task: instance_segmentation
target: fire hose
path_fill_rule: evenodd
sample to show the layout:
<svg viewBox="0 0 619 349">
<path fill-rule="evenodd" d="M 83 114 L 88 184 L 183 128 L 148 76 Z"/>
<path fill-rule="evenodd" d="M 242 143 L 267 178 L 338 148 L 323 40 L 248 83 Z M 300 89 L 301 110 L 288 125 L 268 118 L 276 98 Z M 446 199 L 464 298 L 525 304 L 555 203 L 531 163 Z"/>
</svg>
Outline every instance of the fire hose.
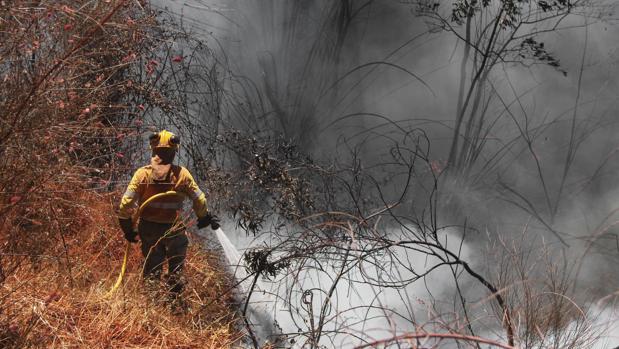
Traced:
<svg viewBox="0 0 619 349">
<path fill-rule="evenodd" d="M 167 191 L 167 192 L 156 194 L 152 196 L 142 203 L 133 218 L 134 225 L 136 223 L 142 212 L 147 205 L 153 201 L 160 198 L 167 197 L 178 196 L 184 198 L 185 196 L 184 194 L 174 191 Z M 123 260 L 120 272 L 116 281 L 114 285 L 106 295 L 106 298 L 110 296 L 119 288 L 121 284 L 126 271 L 128 257 L 130 250 L 131 243 L 127 242 L 125 249 Z"/>
</svg>

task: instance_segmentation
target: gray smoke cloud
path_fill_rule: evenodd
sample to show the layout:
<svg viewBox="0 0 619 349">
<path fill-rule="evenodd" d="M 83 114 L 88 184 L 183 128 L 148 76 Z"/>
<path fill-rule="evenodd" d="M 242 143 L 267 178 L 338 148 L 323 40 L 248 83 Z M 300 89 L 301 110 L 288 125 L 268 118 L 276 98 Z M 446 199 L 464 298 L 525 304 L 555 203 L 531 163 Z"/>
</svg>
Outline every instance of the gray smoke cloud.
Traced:
<svg viewBox="0 0 619 349">
<path fill-rule="evenodd" d="M 478 263 L 493 263 L 494 257 L 484 252 L 485 239 L 500 238 L 516 239 L 525 226 L 529 229 L 521 249 L 544 250 L 553 257 L 564 258 L 578 270 L 576 301 L 586 303 L 613 293 L 619 286 L 615 271 L 619 249 L 614 211 L 618 208 L 619 190 L 617 183 L 619 135 L 617 112 L 619 30 L 614 24 L 612 3 L 593 2 L 588 12 L 569 16 L 558 30 L 541 35 L 539 39 L 560 62 L 563 73 L 547 65 L 503 64 L 493 71 L 489 79 L 497 95 L 487 109 L 495 121 L 481 158 L 490 159 L 509 144 L 513 144 L 476 184 L 464 190 L 445 186 L 461 213 L 481 231 L 490 232 L 472 236 L 466 251 L 467 258 Z M 394 126 L 383 118 L 406 128 L 421 127 L 428 135 L 432 145 L 430 156 L 440 164 L 447 160 L 457 104 L 462 43 L 449 33 L 437 32 L 430 21 L 415 14 L 415 4 L 398 1 L 351 2 L 351 13 L 339 12 L 337 1 L 275 1 L 189 0 L 160 2 L 159 6 L 184 16 L 186 23 L 226 56 L 231 71 L 252 81 L 272 114 L 266 126 L 292 139 L 306 151 L 319 158 L 327 158 L 343 138 L 358 143 L 371 132 L 390 133 Z M 369 165 L 380 162 L 386 144 L 379 138 L 372 138 L 362 145 L 363 161 Z M 561 181 L 574 114 L 578 149 L 573 156 L 570 173 L 559 198 Z M 542 222 L 514 203 L 526 206 L 526 202 L 504 190 L 492 195 L 486 188 L 497 188 L 499 181 L 526 198 L 547 221 Z M 600 314 L 595 321 L 601 326 L 616 320 L 612 301 L 602 306 L 595 305 L 590 312 Z M 535 140 L 530 148 L 520 138 L 523 126 L 531 130 Z M 449 298 L 454 287 L 437 282 L 445 298 Z M 553 202 L 559 196 L 557 213 L 551 214 Z M 558 242 L 555 234 L 562 236 L 569 248 Z M 551 224 L 555 233 L 549 232 L 545 224 Z M 604 343 L 618 343 L 609 336 Z M 426 295 L 423 291 L 415 289 L 412 293 Z M 597 239 L 589 239 L 593 231 Z"/>
</svg>

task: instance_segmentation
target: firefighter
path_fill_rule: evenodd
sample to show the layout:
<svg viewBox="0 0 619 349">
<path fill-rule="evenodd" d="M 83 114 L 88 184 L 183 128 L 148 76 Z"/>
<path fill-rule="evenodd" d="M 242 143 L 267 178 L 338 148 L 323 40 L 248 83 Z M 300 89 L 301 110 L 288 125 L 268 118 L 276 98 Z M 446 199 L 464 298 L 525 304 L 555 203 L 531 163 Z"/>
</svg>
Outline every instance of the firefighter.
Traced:
<svg viewBox="0 0 619 349">
<path fill-rule="evenodd" d="M 179 300 L 183 285 L 181 278 L 188 242 L 185 232 L 185 228 L 179 220 L 179 213 L 182 207 L 183 196 L 168 196 L 153 200 L 143 210 L 139 219 L 137 232 L 134 231 L 131 215 L 132 210 L 153 195 L 170 191 L 182 192 L 193 201 L 193 209 L 197 216 L 199 229 L 210 225 L 214 231 L 219 228 L 219 219 L 208 212 L 206 196 L 200 189 L 187 168 L 172 164 L 180 144 L 180 138 L 169 131 L 163 130 L 148 137 L 152 154 L 150 165 L 139 168 L 133 176 L 122 198 L 119 209 L 119 222 L 125 238 L 129 243 L 136 243 L 138 234 L 141 241 L 141 251 L 144 257 L 143 276 L 146 282 L 152 285 L 157 284 L 161 278 L 164 263 L 167 259 L 168 271 L 166 279 L 170 296 L 173 302 Z"/>
</svg>

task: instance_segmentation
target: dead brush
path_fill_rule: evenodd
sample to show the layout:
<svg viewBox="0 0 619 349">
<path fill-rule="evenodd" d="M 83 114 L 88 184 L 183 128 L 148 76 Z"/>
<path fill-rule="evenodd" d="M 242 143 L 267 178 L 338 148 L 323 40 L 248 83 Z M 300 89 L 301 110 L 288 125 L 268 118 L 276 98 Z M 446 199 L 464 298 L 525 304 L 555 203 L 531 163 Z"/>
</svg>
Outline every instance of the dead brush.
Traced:
<svg viewBox="0 0 619 349">
<path fill-rule="evenodd" d="M 138 277 L 141 260 L 136 247 L 132 250 L 128 277 L 122 289 L 111 298 L 104 298 L 118 272 L 124 244 L 114 215 L 119 193 L 110 193 L 130 169 L 141 129 L 144 109 L 165 109 L 168 101 L 162 100 L 163 93 L 156 88 L 152 57 L 156 55 L 164 30 L 158 26 L 156 14 L 145 1 L 117 1 L 79 2 L 63 0 L 48 2 L 22 0 L 0 2 L 0 176 L 0 348 L 168 348 L 231 348 L 241 335 L 234 327 L 235 316 L 223 291 L 227 282 L 216 260 L 194 247 L 189 253 L 187 300 L 195 312 L 179 317 L 172 316 L 163 305 L 151 302 L 141 292 L 141 282 Z"/>
<path fill-rule="evenodd" d="M 510 243 L 500 240 L 490 249 L 500 254 L 497 258 L 500 266 L 497 272 L 498 284 L 509 304 L 516 323 L 518 342 L 522 348 L 542 348 L 571 349 L 592 347 L 601 335 L 601 331 L 593 325 L 596 317 L 588 310 L 588 304 L 593 304 L 591 299 L 577 299 L 572 287 L 575 281 L 571 264 L 562 260 L 565 256 L 553 255 L 548 247 L 544 245 L 525 246 L 515 241 Z M 526 237 L 529 233 L 527 224 L 522 232 L 522 241 L 529 241 Z"/>
<path fill-rule="evenodd" d="M 119 270 L 124 243 L 121 234 L 115 225 L 115 216 L 108 196 L 90 195 L 82 199 L 93 203 L 83 214 L 80 233 L 67 243 L 67 256 L 73 272 L 58 266 L 55 258 L 42 259 L 36 271 L 24 265 L 5 281 L 4 289 L 13 291 L 4 295 L 7 306 L 0 315 L 0 322 L 7 324 L 0 338 L 1 347 L 14 348 L 28 347 L 69 348 L 229 348 L 237 346 L 243 335 L 237 328 L 238 315 L 232 305 L 232 296 L 227 292 L 232 284 L 219 263 L 218 257 L 204 252 L 195 243 L 190 247 L 185 274 L 188 282 L 183 295 L 191 308 L 186 314 L 178 316 L 171 315 L 166 302 L 145 291 L 140 277 L 141 267 L 141 257 L 136 246 L 131 249 L 128 274 L 121 288 L 110 297 L 105 297 Z"/>
</svg>

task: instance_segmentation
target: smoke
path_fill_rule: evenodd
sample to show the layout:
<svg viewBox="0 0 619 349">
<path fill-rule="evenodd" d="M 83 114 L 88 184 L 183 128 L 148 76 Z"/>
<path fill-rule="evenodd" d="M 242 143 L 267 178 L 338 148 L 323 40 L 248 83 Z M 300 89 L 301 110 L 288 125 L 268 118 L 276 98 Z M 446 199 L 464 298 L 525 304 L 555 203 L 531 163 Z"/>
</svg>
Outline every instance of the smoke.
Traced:
<svg viewBox="0 0 619 349">
<path fill-rule="evenodd" d="M 425 20 L 415 15 L 415 5 L 391 1 L 371 1 L 367 3 L 349 5 L 350 14 L 341 14 L 343 10 L 330 1 L 262 2 L 189 0 L 164 2 L 170 12 L 182 16 L 186 24 L 224 54 L 234 75 L 250 78 L 259 89 L 265 91 L 264 102 L 281 112 L 271 126 L 301 141 L 303 137 L 312 139 L 310 152 L 320 152 L 330 148 L 335 135 L 351 136 L 361 129 L 382 123 L 369 115 L 358 115 L 339 122 L 339 118 L 356 113 L 370 113 L 384 116 L 395 122 L 424 127 L 432 137 L 434 154 L 438 158 L 445 157 L 449 141 L 444 139 L 454 117 L 458 90 L 457 86 L 462 46 L 452 35 L 430 32 Z M 617 77 L 609 73 L 615 65 L 617 28 L 609 23 L 573 16 L 561 25 L 567 29 L 543 35 L 542 39 L 550 51 L 557 56 L 567 76 L 546 65 L 523 67 L 518 64 L 509 64 L 495 72 L 494 86 L 519 120 L 526 111 L 531 127 L 541 120 L 558 117 L 557 123 L 565 124 L 575 105 L 585 34 L 587 38 L 585 68 L 581 89 L 579 118 L 585 123 L 616 111 L 614 89 L 618 85 Z M 497 101 L 491 107 L 496 114 L 503 114 L 493 132 L 488 154 L 519 133 L 514 122 L 504 111 L 504 105 Z M 539 136 L 550 137 L 542 152 L 548 152 L 547 161 L 560 160 L 558 156 L 564 146 L 565 127 L 559 127 Z M 606 143 L 615 144 L 617 135 L 592 142 L 593 151 L 583 150 L 584 153 L 604 153 Z M 344 31 L 341 46 L 335 47 L 335 37 L 340 31 Z M 514 96 L 520 96 L 522 107 L 514 103 Z M 315 119 L 304 122 L 318 125 L 309 127 L 300 120 Z M 582 162 L 600 160 L 583 157 Z"/>
<path fill-rule="evenodd" d="M 617 309 L 614 307 L 602 307 L 604 308 L 595 307 L 590 311 L 591 315 L 595 320 L 592 326 L 601 334 L 601 338 L 595 342 L 593 349 L 613 348 L 616 347 L 619 340 L 619 325 Z"/>
<path fill-rule="evenodd" d="M 453 297 L 455 287 L 452 270 L 445 264 L 423 278 L 421 282 L 402 282 L 414 278 L 424 271 L 440 265 L 441 259 L 404 248 L 393 248 L 390 253 L 407 261 L 407 269 L 395 270 L 389 267 L 386 258 L 382 261 L 362 263 L 352 272 L 345 274 L 345 281 L 337 283 L 328 311 L 329 321 L 323 331 L 330 334 L 328 341 L 338 348 L 351 348 L 365 342 L 399 335 L 411 331 L 411 326 L 416 326 L 428 332 L 441 326 L 442 321 L 458 321 L 451 305 L 442 304 L 444 300 Z M 307 330 L 310 326 L 309 319 L 318 315 L 326 296 L 322 291 L 329 288 L 337 276 L 336 268 L 328 268 L 326 263 L 324 269 L 307 267 L 293 274 L 295 280 L 287 280 L 292 274 L 285 274 L 284 279 L 260 277 L 251 298 L 248 316 L 253 322 L 262 343 L 283 334 L 292 337 L 297 333 Z M 238 252 L 225 253 L 233 258 L 230 263 L 238 280 L 247 278 L 239 253 L 255 247 L 276 245 L 281 242 L 264 235 L 256 239 L 247 238 L 240 234 L 230 234 L 231 242 L 225 237 L 222 242 L 224 249 L 238 248 Z M 455 230 L 447 229 L 440 233 L 439 239 L 449 247 L 460 251 L 459 257 L 465 260 L 473 260 L 473 249 L 461 240 Z M 481 291 L 469 280 L 459 280 L 460 284 L 469 286 L 467 293 L 473 294 Z M 406 238 L 402 230 L 392 230 L 387 234 L 395 238 Z M 251 280 L 247 280 L 241 286 L 245 295 L 251 286 Z M 225 232 L 235 232 L 234 224 L 225 224 Z M 372 286 L 377 281 L 393 285 L 389 287 Z M 483 299 L 477 307 L 485 307 Z M 273 324 L 273 319 L 277 320 L 277 328 Z"/>
<path fill-rule="evenodd" d="M 463 57 L 463 43 L 448 32 L 438 31 L 428 19 L 416 16 L 414 4 L 396 1 L 242 1 L 165 1 L 172 13 L 183 14 L 185 21 L 225 58 L 232 75 L 251 81 L 249 102 L 263 107 L 250 116 L 255 122 L 253 131 L 287 137 L 317 159 L 332 160 L 344 144 L 359 148 L 361 161 L 369 167 L 382 164 L 388 142 L 399 137 L 400 129 L 422 128 L 431 141 L 430 160 L 442 165 L 448 160 L 459 94 L 460 64 Z M 614 212 L 619 194 L 616 178 L 619 141 L 616 92 L 619 84 L 616 72 L 619 29 L 613 23 L 611 9 L 602 2 L 593 2 L 587 11 L 568 16 L 559 29 L 540 35 L 538 39 L 560 64 L 557 69 L 547 64 L 501 64 L 490 73 L 488 90 L 494 93 L 486 109 L 492 124 L 477 166 L 471 170 L 472 184 L 464 186 L 446 179 L 440 188 L 449 203 L 443 213 L 445 224 L 462 224 L 463 218 L 480 232 L 468 235 L 464 248 L 465 259 L 476 266 L 495 263 L 500 259 L 484 249 L 497 240 L 523 239 L 520 247 L 565 263 L 575 279 L 575 301 L 586 304 L 611 293 L 619 287 L 613 273 L 619 251 Z M 364 288 L 351 295 L 346 289 L 338 289 L 350 310 L 370 298 L 382 302 L 385 307 L 399 311 L 408 309 L 391 290 Z M 433 297 L 443 300 L 452 299 L 455 286 L 442 270 L 425 280 L 431 291 L 417 283 L 405 293 L 425 301 Z M 363 328 L 377 329 L 376 338 L 387 336 L 400 320 L 378 316 Z M 612 316 L 612 308 L 593 309 L 587 314 L 602 313 L 601 318 Z M 411 257 L 415 266 L 427 267 L 426 262 Z M 422 305 L 410 313 L 425 313 Z M 315 276 L 314 282 L 321 284 L 323 276 Z M 544 275 L 541 267 L 531 275 Z M 479 290 L 470 284 L 470 295 Z M 226 121 L 238 127 L 232 117 Z"/>
</svg>

